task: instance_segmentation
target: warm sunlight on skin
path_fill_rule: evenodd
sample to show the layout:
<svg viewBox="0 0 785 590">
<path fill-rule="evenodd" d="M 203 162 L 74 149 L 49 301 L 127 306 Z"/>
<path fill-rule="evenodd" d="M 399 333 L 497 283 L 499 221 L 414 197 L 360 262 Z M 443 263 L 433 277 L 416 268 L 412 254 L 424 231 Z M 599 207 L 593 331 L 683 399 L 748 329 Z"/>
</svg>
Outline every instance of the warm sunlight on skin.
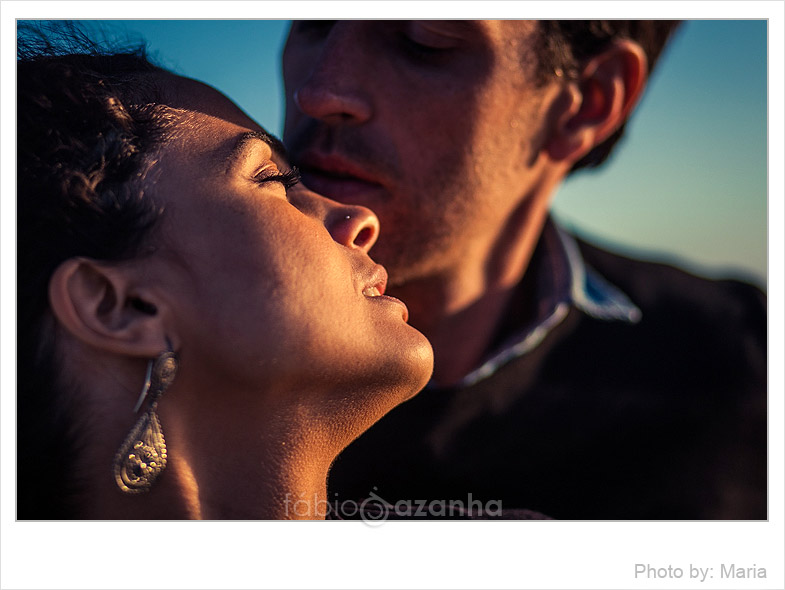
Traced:
<svg viewBox="0 0 785 590">
<path fill-rule="evenodd" d="M 330 201 L 293 182 L 277 143 L 220 93 L 196 82 L 165 76 L 176 132 L 159 150 L 147 193 L 165 208 L 164 219 L 152 237 L 153 253 L 122 266 L 136 279 L 135 292 L 158 309 L 156 328 L 170 340 L 181 362 L 177 378 L 160 403 L 159 414 L 166 433 L 171 465 L 145 498 L 124 498 L 104 486 L 107 496 L 93 504 L 96 518 L 129 513 L 130 502 L 135 502 L 134 517 L 179 515 L 209 519 L 319 517 L 315 512 L 294 515 L 286 511 L 285 498 L 293 494 L 324 497 L 327 470 L 337 454 L 370 425 L 425 386 L 432 370 L 432 351 L 427 340 L 407 323 L 408 310 L 401 301 L 384 295 L 387 272 L 367 256 L 379 232 L 378 220 L 370 210 Z M 107 376 L 88 371 L 84 380 L 95 408 L 100 408 L 105 394 L 92 385 L 109 386 Z M 105 460 L 91 465 L 108 465 L 124 431 L 121 426 L 105 437 Z M 88 364 L 73 351 L 72 366 Z M 138 395 L 129 384 L 125 402 Z"/>
</svg>

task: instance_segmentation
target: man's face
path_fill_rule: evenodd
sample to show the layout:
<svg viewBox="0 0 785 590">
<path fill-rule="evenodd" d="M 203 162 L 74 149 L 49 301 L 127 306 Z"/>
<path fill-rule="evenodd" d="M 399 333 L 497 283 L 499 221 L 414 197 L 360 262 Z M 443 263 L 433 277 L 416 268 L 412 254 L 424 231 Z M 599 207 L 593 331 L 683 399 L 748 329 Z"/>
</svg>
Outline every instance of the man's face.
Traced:
<svg viewBox="0 0 785 590">
<path fill-rule="evenodd" d="M 543 132 L 543 91 L 530 83 L 534 66 L 526 41 L 534 26 L 532 22 L 510 21 L 348 21 L 294 22 L 282 57 L 287 103 L 284 139 L 293 161 L 301 170 L 305 184 L 333 200 L 370 207 L 380 217 L 381 235 L 372 255 L 388 267 L 393 285 L 451 272 L 469 257 L 493 247 L 514 208 L 538 183 L 543 169 L 538 154 Z"/>
</svg>

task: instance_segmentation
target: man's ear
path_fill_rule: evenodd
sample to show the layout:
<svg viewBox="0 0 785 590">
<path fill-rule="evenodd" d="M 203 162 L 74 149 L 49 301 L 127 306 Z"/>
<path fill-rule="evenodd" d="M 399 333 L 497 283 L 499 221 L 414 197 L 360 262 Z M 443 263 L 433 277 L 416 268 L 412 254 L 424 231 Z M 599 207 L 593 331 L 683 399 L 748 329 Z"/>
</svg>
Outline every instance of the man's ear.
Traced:
<svg viewBox="0 0 785 590">
<path fill-rule="evenodd" d="M 641 95 L 646 83 L 648 67 L 646 54 L 636 42 L 621 39 L 601 54 L 592 58 L 586 62 L 578 80 L 566 84 L 563 92 L 553 103 L 552 117 L 555 121 L 552 133 L 545 147 L 551 160 L 574 163 L 607 138 L 624 123 Z"/>
<path fill-rule="evenodd" d="M 73 258 L 65 261 L 54 271 L 49 284 L 49 297 L 52 310 L 59 323 L 76 338 L 94 347 L 111 352 L 133 356 L 154 357 L 167 347 L 167 339 L 161 311 L 154 295 L 135 281 L 133 269 L 99 262 L 85 258 Z"/>
</svg>

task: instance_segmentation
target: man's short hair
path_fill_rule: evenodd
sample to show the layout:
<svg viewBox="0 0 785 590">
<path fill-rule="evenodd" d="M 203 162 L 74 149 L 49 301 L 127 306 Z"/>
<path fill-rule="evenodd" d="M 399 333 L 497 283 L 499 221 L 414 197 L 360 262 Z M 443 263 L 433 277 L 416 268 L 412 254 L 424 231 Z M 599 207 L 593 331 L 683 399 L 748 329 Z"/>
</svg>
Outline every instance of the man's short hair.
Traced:
<svg viewBox="0 0 785 590">
<path fill-rule="evenodd" d="M 546 81 L 556 75 L 562 75 L 568 78 L 577 76 L 583 63 L 592 57 L 600 54 L 615 40 L 627 39 L 637 42 L 646 53 L 650 74 L 667 42 L 681 21 L 665 20 L 544 20 L 538 22 L 535 45 L 538 58 L 538 76 L 540 81 Z M 572 167 L 571 172 L 584 168 L 599 166 L 607 159 L 617 141 L 623 136 L 626 122 L 603 142 L 595 147 Z"/>
</svg>

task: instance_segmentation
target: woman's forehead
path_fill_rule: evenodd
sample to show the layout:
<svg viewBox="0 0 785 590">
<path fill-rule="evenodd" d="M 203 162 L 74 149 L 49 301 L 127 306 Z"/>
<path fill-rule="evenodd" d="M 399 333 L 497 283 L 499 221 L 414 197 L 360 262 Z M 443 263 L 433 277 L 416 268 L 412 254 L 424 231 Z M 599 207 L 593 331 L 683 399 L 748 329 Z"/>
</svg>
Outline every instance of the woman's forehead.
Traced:
<svg viewBox="0 0 785 590">
<path fill-rule="evenodd" d="M 285 149 L 282 143 L 245 114 L 237 105 L 217 90 L 199 81 L 166 73 L 162 74 L 158 84 L 162 91 L 163 96 L 162 103 L 176 114 L 174 125 L 170 130 L 170 147 L 187 145 L 198 152 L 210 151 L 239 143 L 250 138 L 261 140 L 269 146 L 267 153 L 283 160 L 286 159 Z"/>
<path fill-rule="evenodd" d="M 159 83 L 165 97 L 164 101 L 168 107 L 175 109 L 198 113 L 234 124 L 241 127 L 252 129 L 259 129 L 258 125 L 234 103 L 224 95 L 214 88 L 196 80 L 165 73 L 160 75 Z"/>
</svg>

